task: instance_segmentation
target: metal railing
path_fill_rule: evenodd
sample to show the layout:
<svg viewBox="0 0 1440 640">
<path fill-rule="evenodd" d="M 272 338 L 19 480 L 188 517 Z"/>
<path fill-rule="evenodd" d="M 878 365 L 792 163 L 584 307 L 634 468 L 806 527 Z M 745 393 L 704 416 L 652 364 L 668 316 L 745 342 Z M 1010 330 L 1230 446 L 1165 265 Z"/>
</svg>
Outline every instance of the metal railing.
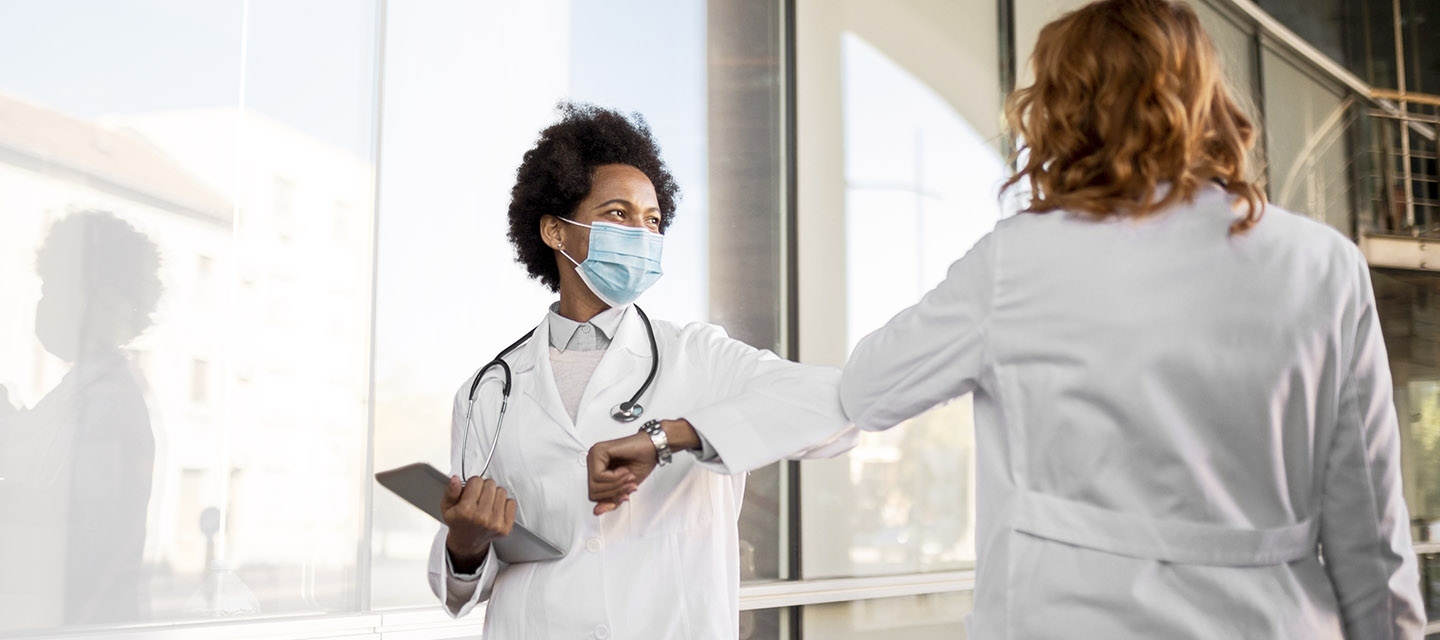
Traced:
<svg viewBox="0 0 1440 640">
<path fill-rule="evenodd" d="M 1440 128 L 1440 96 L 1375 89 L 1371 95 L 1378 106 L 1366 112 L 1370 124 L 1362 150 L 1366 157 L 1360 166 L 1367 167 L 1360 179 L 1367 188 L 1370 214 L 1366 226 L 1371 234 L 1417 237 L 1440 237 L 1440 152 L 1437 148 L 1437 132 Z"/>
</svg>

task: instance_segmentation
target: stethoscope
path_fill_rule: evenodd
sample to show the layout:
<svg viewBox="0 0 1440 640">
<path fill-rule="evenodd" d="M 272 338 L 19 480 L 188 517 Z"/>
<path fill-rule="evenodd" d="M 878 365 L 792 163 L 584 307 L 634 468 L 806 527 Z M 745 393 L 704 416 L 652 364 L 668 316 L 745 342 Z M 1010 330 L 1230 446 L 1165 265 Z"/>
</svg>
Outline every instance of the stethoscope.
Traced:
<svg viewBox="0 0 1440 640">
<path fill-rule="evenodd" d="M 496 433 L 482 469 L 478 476 L 483 478 L 490 464 L 498 444 L 512 386 L 512 371 L 504 358 L 527 342 L 535 334 L 534 328 L 506 348 L 478 371 L 469 391 L 469 400 L 466 416 L 466 432 L 462 442 L 461 467 L 462 480 L 469 479 L 464 470 L 469 433 L 475 429 L 472 418 L 477 390 L 487 371 L 493 367 L 500 367 L 503 372 L 502 402 L 496 427 Z M 651 350 L 651 362 L 649 374 L 644 382 L 629 400 L 620 403 L 611 409 L 611 417 L 619 423 L 632 423 L 642 415 L 644 407 L 637 402 L 653 382 L 658 369 L 658 347 L 652 325 L 647 316 L 639 306 L 633 306 L 645 327 Z"/>
</svg>

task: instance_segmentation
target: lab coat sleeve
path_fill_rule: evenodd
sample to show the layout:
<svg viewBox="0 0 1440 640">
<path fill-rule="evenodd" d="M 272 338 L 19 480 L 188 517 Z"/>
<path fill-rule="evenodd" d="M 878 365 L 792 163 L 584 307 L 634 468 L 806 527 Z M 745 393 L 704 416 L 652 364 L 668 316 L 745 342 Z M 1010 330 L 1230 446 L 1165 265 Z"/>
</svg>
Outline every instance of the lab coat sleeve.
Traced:
<svg viewBox="0 0 1440 640">
<path fill-rule="evenodd" d="M 739 474 L 787 458 L 835 456 L 855 446 L 859 433 L 847 425 L 838 398 L 839 371 L 835 368 L 798 364 L 731 338 L 718 326 L 697 324 L 685 328 L 686 348 L 698 358 L 711 387 L 706 394 L 713 401 L 683 416 L 710 445 L 719 457 L 699 464 L 718 473 Z"/>
<path fill-rule="evenodd" d="M 504 564 L 496 555 L 493 545 L 475 578 L 471 579 L 453 574 L 446 552 L 446 530 L 443 526 L 433 541 L 429 563 L 429 581 L 432 591 L 439 599 L 446 612 L 454 619 L 467 615 L 478 605 L 489 600 L 497 577 Z"/>
<path fill-rule="evenodd" d="M 1342 381 L 1336 428 L 1327 461 L 1320 526 L 1321 553 L 1338 598 L 1347 638 L 1383 640 L 1419 639 L 1424 625 L 1417 561 L 1414 555 L 1401 483 L 1399 430 L 1392 395 L 1392 384 L 1368 270 L 1357 250 L 1351 257 L 1357 265 L 1356 293 L 1345 324 L 1354 328 L 1353 344 L 1349 345 L 1350 363 Z"/>
<path fill-rule="evenodd" d="M 499 560 L 492 546 L 477 575 L 472 581 L 466 576 L 457 576 L 452 572 L 446 549 L 447 528 L 442 524 L 433 541 L 429 560 L 428 577 L 431 588 L 448 614 L 456 618 L 467 615 L 476 605 L 489 600 L 496 578 L 506 565 Z M 452 410 L 451 459 L 451 475 L 458 475 L 465 442 L 463 437 L 466 426 L 465 413 L 467 402 L 471 377 L 456 394 Z M 467 598 L 463 590 L 473 589 Z M 452 593 L 455 588 L 463 591 Z"/>
<path fill-rule="evenodd" d="M 914 305 L 895 316 L 886 325 L 863 338 L 856 346 L 844 369 L 840 385 L 841 402 L 848 418 L 862 430 L 885 430 L 944 402 L 972 391 L 989 360 L 988 335 L 994 292 L 994 260 L 997 242 L 993 233 L 983 238 L 964 256 L 950 267 L 946 279 Z"/>
</svg>

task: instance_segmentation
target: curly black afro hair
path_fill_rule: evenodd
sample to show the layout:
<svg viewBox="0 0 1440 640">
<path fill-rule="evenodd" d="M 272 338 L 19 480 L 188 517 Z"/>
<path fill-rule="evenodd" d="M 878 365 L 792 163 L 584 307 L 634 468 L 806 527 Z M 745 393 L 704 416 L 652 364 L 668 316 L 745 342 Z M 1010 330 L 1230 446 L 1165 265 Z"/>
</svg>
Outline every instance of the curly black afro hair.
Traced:
<svg viewBox="0 0 1440 640">
<path fill-rule="evenodd" d="M 620 164 L 632 166 L 644 173 L 654 186 L 661 214 L 660 231 L 664 232 L 672 221 L 679 196 L 677 184 L 660 157 L 659 149 L 642 115 L 630 115 L 588 104 L 563 102 L 558 107 L 560 119 L 542 131 L 535 146 L 524 154 L 511 195 L 508 236 L 515 248 L 517 261 L 525 266 L 530 276 L 538 279 L 552 291 L 559 291 L 559 273 L 553 250 L 543 242 L 540 232 L 540 219 L 548 214 L 572 218 L 579 203 L 589 194 L 595 169 L 601 165 Z"/>
</svg>

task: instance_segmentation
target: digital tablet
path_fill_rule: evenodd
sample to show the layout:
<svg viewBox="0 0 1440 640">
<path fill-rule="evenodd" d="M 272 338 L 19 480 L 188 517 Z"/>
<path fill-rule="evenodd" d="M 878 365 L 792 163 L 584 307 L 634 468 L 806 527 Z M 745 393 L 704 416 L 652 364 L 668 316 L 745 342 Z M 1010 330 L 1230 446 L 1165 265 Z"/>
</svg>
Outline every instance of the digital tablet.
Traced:
<svg viewBox="0 0 1440 640">
<path fill-rule="evenodd" d="M 443 496 L 450 480 L 448 476 L 427 463 L 416 463 L 375 474 L 377 482 L 443 524 L 442 505 Z M 498 557 L 503 561 L 511 564 L 559 559 L 566 554 L 560 548 L 516 522 L 510 534 L 493 542 Z"/>
</svg>

